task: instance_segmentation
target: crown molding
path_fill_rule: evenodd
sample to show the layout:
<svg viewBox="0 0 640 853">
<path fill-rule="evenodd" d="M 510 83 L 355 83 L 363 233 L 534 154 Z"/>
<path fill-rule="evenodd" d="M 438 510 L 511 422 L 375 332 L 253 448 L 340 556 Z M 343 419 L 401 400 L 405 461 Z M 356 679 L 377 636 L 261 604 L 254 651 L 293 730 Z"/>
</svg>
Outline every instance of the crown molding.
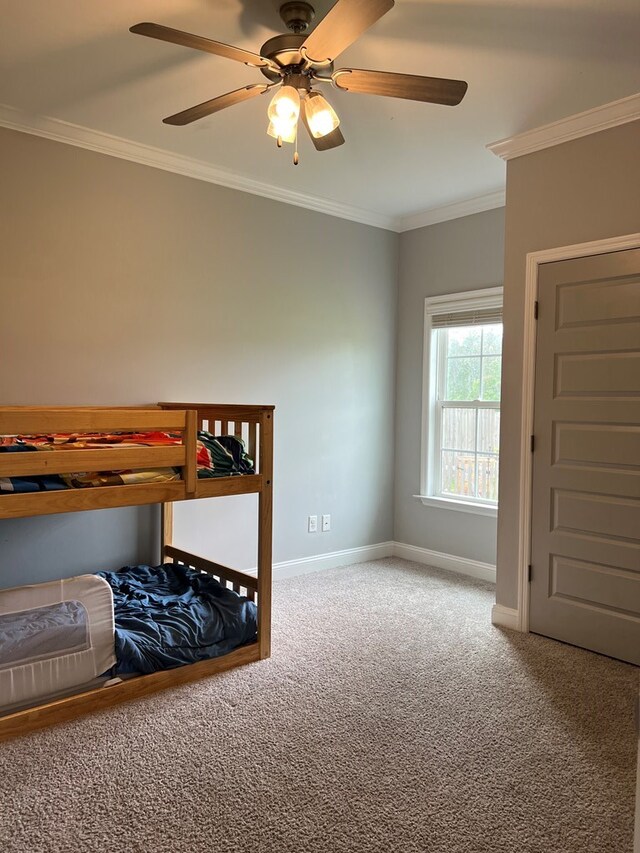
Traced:
<svg viewBox="0 0 640 853">
<path fill-rule="evenodd" d="M 560 120 L 487 145 L 488 150 L 504 160 L 509 160 L 620 125 L 640 119 L 640 93 L 638 93 L 591 109 Z"/>
<path fill-rule="evenodd" d="M 185 176 L 351 221 L 396 232 L 402 232 L 505 206 L 505 192 L 501 189 L 477 197 L 430 209 L 413 215 L 395 217 L 261 182 L 189 157 L 50 117 L 28 113 L 7 105 L 0 104 L 0 127 L 26 133 Z"/>
<path fill-rule="evenodd" d="M 396 230 L 396 223 L 393 217 L 336 202 L 320 197 L 285 189 L 231 172 L 195 159 L 53 118 L 26 113 L 10 106 L 0 104 L 0 126 L 149 166 L 299 207 L 364 224 L 389 230 Z"/>
<path fill-rule="evenodd" d="M 479 196 L 442 206 L 431 208 L 419 213 L 407 216 L 398 217 L 395 221 L 395 230 L 402 232 L 435 224 L 502 207 L 505 205 L 505 190 L 501 189 Z"/>
</svg>

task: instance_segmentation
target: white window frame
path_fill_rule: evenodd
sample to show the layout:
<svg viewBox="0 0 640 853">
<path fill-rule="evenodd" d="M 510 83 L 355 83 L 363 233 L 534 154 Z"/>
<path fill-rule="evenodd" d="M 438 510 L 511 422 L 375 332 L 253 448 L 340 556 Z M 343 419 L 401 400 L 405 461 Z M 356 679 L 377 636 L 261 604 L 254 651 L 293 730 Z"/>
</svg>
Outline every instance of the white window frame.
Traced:
<svg viewBox="0 0 640 853">
<path fill-rule="evenodd" d="M 443 359 L 438 359 L 438 342 L 432 328 L 432 319 L 435 315 L 503 307 L 503 288 L 499 286 L 443 296 L 425 298 L 423 361 L 422 416 L 420 474 L 420 494 L 416 496 L 425 506 L 433 506 L 482 515 L 497 517 L 497 504 L 483 502 L 475 498 L 445 497 L 438 495 L 439 485 L 437 481 L 439 469 L 435 459 L 435 441 L 440 428 L 441 406 L 437 405 L 436 395 L 438 386 L 438 363 L 442 367 Z"/>
</svg>

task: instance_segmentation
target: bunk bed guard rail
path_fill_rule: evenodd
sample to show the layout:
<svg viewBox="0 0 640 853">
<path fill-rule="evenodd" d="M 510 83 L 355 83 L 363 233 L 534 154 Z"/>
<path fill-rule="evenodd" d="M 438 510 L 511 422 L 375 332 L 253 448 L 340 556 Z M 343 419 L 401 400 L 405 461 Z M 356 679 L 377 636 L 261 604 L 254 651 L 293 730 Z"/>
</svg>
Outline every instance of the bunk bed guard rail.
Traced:
<svg viewBox="0 0 640 853">
<path fill-rule="evenodd" d="M 129 446 L 66 450 L 57 448 L 54 452 L 0 453 L 0 479 L 18 478 L 108 470 L 147 471 L 178 468 L 181 472 L 180 478 L 169 481 L 132 483 L 55 491 L 4 492 L 0 496 L 0 518 L 7 518 L 184 500 L 230 494 L 259 493 L 271 487 L 273 406 L 240 406 L 180 403 L 161 403 L 157 406 L 136 408 L 92 407 L 0 407 L 0 436 L 71 434 L 94 434 L 162 432 L 180 435 L 181 443 L 171 446 Z M 241 438 L 257 467 L 255 474 L 198 480 L 196 456 L 198 428 Z"/>
</svg>

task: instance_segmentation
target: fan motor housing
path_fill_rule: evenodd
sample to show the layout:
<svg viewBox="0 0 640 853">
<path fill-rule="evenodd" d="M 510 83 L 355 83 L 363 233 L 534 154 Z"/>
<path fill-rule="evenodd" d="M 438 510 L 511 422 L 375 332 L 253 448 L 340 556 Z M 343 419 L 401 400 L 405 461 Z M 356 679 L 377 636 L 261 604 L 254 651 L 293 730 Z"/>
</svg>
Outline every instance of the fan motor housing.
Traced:
<svg viewBox="0 0 640 853">
<path fill-rule="evenodd" d="M 304 42 L 306 37 L 302 35 L 297 35 L 293 33 L 275 36 L 264 43 L 260 49 L 260 55 L 270 59 L 282 66 L 283 71 L 291 66 L 296 67 L 302 65 L 305 61 L 300 52 L 300 48 Z M 272 82 L 276 82 L 281 79 L 281 74 L 268 67 L 261 67 L 260 71 Z M 323 75 L 330 76 L 333 70 L 333 62 L 329 65 L 325 64 L 321 65 Z"/>
</svg>

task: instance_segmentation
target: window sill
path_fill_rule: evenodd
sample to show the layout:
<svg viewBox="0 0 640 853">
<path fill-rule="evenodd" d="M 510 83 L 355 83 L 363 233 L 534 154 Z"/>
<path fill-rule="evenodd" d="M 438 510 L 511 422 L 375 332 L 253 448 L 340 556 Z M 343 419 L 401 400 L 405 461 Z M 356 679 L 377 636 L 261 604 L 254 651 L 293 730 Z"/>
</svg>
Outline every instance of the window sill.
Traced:
<svg viewBox="0 0 640 853">
<path fill-rule="evenodd" d="M 497 518 L 497 506 L 489 504 L 478 503 L 441 497 L 430 496 L 414 495 L 414 497 L 420 499 L 423 505 L 449 509 L 450 510 Z"/>
</svg>

